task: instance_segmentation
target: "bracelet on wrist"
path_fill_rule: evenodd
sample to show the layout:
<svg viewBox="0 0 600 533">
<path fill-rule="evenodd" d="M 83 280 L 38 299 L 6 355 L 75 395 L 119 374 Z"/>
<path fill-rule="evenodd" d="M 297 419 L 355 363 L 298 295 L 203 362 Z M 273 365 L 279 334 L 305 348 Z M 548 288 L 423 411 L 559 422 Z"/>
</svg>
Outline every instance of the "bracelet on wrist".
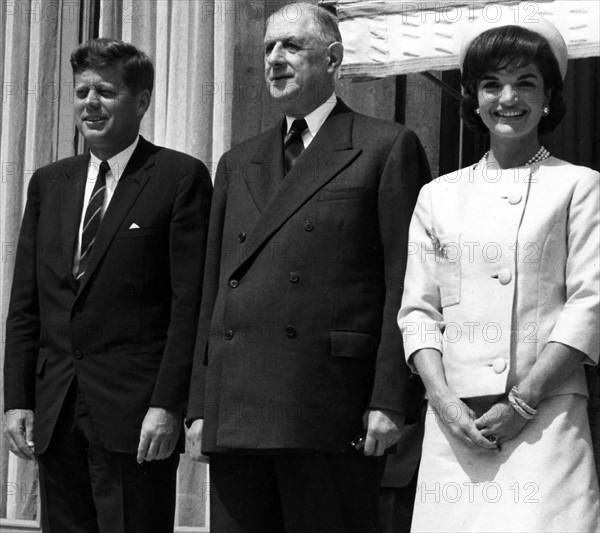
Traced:
<svg viewBox="0 0 600 533">
<path fill-rule="evenodd" d="M 528 405 L 525 401 L 520 398 L 519 395 L 518 388 L 514 385 L 508 394 L 508 399 L 510 404 L 517 413 L 525 419 L 530 420 L 537 414 L 537 410 Z"/>
</svg>

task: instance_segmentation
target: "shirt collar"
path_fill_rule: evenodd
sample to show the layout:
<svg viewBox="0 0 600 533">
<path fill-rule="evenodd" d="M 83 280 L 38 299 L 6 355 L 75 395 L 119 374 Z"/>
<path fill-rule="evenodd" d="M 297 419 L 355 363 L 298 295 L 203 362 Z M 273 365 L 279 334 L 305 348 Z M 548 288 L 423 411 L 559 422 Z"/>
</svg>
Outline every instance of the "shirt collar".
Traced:
<svg viewBox="0 0 600 533">
<path fill-rule="evenodd" d="M 321 127 L 337 103 L 337 98 L 334 91 L 329 98 L 322 104 L 304 117 L 307 124 L 310 135 L 314 138 Z M 287 127 L 286 132 L 288 132 L 292 124 L 298 117 L 294 117 L 286 116 Z"/>
<path fill-rule="evenodd" d="M 138 135 L 133 143 L 119 153 L 107 160 L 115 182 L 117 184 L 134 151 L 138 144 L 140 136 Z M 99 169 L 102 160 L 91 152 L 90 153 L 90 161 L 89 165 Z"/>
</svg>

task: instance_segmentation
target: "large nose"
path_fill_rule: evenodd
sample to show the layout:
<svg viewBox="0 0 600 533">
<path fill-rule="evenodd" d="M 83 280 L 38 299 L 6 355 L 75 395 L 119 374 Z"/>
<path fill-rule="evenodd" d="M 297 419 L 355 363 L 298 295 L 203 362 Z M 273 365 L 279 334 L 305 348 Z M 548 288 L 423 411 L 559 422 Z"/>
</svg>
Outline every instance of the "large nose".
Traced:
<svg viewBox="0 0 600 533">
<path fill-rule="evenodd" d="M 99 106 L 99 96 L 96 90 L 94 89 L 90 89 L 86 96 L 85 100 L 84 101 L 84 105 L 89 108 L 93 108 Z"/>
<path fill-rule="evenodd" d="M 500 96 L 500 103 L 508 105 L 513 104 L 517 102 L 518 98 L 518 92 L 513 85 L 507 84 L 502 89 Z"/>
<path fill-rule="evenodd" d="M 278 66 L 283 64 L 285 60 L 284 57 L 284 49 L 282 43 L 277 42 L 271 49 L 267 54 L 266 52 L 265 60 L 268 65 L 272 67 Z"/>
</svg>

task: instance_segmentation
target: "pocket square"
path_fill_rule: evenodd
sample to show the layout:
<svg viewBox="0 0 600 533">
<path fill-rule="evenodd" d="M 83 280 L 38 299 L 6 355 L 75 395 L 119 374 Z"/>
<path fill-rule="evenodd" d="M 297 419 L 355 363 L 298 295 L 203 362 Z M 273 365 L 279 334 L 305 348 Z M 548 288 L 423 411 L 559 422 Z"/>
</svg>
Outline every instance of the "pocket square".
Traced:
<svg viewBox="0 0 600 533">
<path fill-rule="evenodd" d="M 140 229 L 140 226 L 138 224 L 134 223 L 133 222 L 129 228 L 130 230 L 133 229 Z"/>
</svg>

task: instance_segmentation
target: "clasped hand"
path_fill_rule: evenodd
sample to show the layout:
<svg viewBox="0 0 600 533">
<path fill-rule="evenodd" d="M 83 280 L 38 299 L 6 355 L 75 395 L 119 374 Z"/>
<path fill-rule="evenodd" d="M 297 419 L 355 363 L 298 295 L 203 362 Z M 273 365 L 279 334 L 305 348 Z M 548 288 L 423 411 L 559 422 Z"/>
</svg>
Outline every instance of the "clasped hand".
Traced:
<svg viewBox="0 0 600 533">
<path fill-rule="evenodd" d="M 506 397 L 501 400 L 490 407 L 488 411 L 474 421 L 475 425 L 482 435 L 487 438 L 494 434 L 498 443 L 500 444 L 516 437 L 527 423 L 528 420 L 520 416 L 513 408 Z"/>
</svg>

